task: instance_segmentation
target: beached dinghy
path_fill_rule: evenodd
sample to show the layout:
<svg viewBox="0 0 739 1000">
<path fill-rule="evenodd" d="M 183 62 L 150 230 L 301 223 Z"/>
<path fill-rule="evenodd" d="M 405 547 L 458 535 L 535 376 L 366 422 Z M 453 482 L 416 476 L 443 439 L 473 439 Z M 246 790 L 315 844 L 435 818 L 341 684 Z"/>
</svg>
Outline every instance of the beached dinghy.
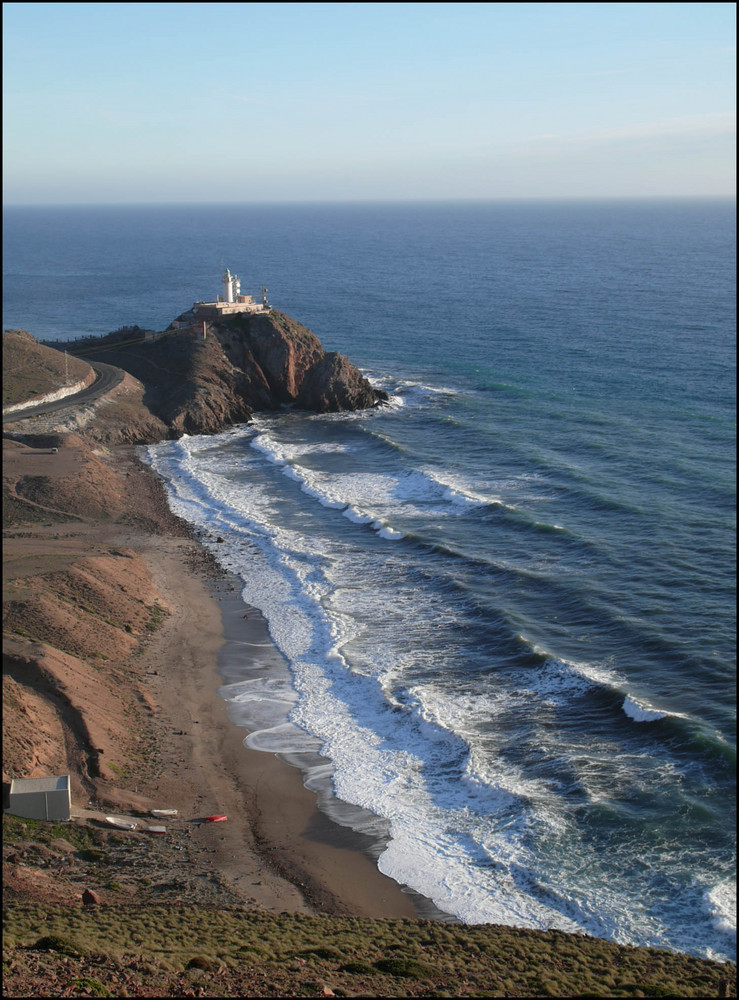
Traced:
<svg viewBox="0 0 739 1000">
<path fill-rule="evenodd" d="M 105 821 L 110 825 L 119 829 L 132 830 L 136 829 L 137 825 L 136 823 L 122 818 L 111 816 L 106 816 Z"/>
<path fill-rule="evenodd" d="M 150 809 L 150 815 L 157 818 L 172 818 L 178 815 L 178 809 Z"/>
<path fill-rule="evenodd" d="M 153 826 L 145 826 L 142 831 L 153 834 L 163 835 L 167 833 L 167 826 L 151 825 Z"/>
<path fill-rule="evenodd" d="M 221 822 L 227 820 L 227 816 L 224 814 L 215 814 L 210 816 L 206 817 L 206 822 Z"/>
</svg>

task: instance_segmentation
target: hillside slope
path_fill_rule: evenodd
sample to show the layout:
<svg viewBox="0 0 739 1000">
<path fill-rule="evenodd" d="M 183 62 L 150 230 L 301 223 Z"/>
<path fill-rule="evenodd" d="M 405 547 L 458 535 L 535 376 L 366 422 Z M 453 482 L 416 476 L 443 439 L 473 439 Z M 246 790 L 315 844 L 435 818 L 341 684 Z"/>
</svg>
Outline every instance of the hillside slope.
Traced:
<svg viewBox="0 0 739 1000">
<path fill-rule="evenodd" d="M 2 404 L 3 408 L 30 401 L 72 385 L 92 376 L 90 366 L 82 360 L 70 355 L 65 358 L 64 352 L 40 344 L 28 331 L 16 329 L 3 331 L 3 359 Z"/>
</svg>

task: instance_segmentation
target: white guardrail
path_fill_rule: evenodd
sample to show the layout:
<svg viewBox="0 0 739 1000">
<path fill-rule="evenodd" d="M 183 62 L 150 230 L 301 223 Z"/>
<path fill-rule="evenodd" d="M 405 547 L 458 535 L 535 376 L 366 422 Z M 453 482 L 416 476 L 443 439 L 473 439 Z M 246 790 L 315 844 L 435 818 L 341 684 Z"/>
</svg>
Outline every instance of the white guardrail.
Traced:
<svg viewBox="0 0 739 1000">
<path fill-rule="evenodd" d="M 56 401 L 81 391 L 89 386 L 95 379 L 95 373 L 91 372 L 86 378 L 71 386 L 64 387 L 52 393 L 3 408 L 2 412 L 3 416 L 12 412 L 17 412 L 37 406 Z"/>
</svg>

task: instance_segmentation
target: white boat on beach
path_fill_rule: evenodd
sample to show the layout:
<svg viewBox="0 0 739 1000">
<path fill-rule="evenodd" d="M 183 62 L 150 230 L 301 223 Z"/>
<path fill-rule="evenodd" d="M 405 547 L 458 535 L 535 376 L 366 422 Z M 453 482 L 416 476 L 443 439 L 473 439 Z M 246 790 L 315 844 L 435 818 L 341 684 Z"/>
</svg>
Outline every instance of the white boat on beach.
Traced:
<svg viewBox="0 0 739 1000">
<path fill-rule="evenodd" d="M 179 814 L 177 809 L 150 809 L 150 815 L 157 818 L 170 818 L 175 817 Z"/>
<path fill-rule="evenodd" d="M 105 821 L 110 825 L 119 829 L 132 830 L 137 829 L 137 824 L 134 822 L 120 817 L 110 816 L 105 816 Z"/>
<path fill-rule="evenodd" d="M 167 826 L 152 825 L 143 827 L 143 832 L 154 834 L 163 835 L 167 833 Z"/>
</svg>

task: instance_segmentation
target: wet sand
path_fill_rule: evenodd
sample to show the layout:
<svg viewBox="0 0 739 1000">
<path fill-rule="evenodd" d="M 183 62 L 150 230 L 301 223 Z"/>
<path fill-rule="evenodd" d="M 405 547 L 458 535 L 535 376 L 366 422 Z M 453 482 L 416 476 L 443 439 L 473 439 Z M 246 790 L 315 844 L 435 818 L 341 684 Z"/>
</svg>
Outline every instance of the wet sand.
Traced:
<svg viewBox="0 0 739 1000">
<path fill-rule="evenodd" d="M 208 580 L 184 566 L 186 550 L 198 543 L 158 539 L 146 555 L 156 586 L 174 613 L 147 653 L 157 672 L 148 678 L 152 696 L 175 734 L 167 739 L 173 774 L 148 793 L 160 795 L 163 807 L 181 805 L 182 815 L 228 814 L 228 822 L 198 826 L 193 834 L 213 854 L 217 869 L 238 894 L 269 910 L 337 913 L 376 917 L 411 917 L 436 915 L 433 905 L 380 873 L 370 855 L 372 839 L 339 825 L 318 810 L 315 793 L 304 788 L 301 771 L 281 761 L 276 754 L 251 750 L 243 745 L 248 732 L 230 721 L 227 703 L 218 693 L 224 679 L 217 669 L 227 641 L 271 647 L 271 654 L 278 657 L 260 613 L 241 602 L 238 579 L 231 576 Z M 247 651 L 239 670 L 248 671 Z"/>
</svg>

